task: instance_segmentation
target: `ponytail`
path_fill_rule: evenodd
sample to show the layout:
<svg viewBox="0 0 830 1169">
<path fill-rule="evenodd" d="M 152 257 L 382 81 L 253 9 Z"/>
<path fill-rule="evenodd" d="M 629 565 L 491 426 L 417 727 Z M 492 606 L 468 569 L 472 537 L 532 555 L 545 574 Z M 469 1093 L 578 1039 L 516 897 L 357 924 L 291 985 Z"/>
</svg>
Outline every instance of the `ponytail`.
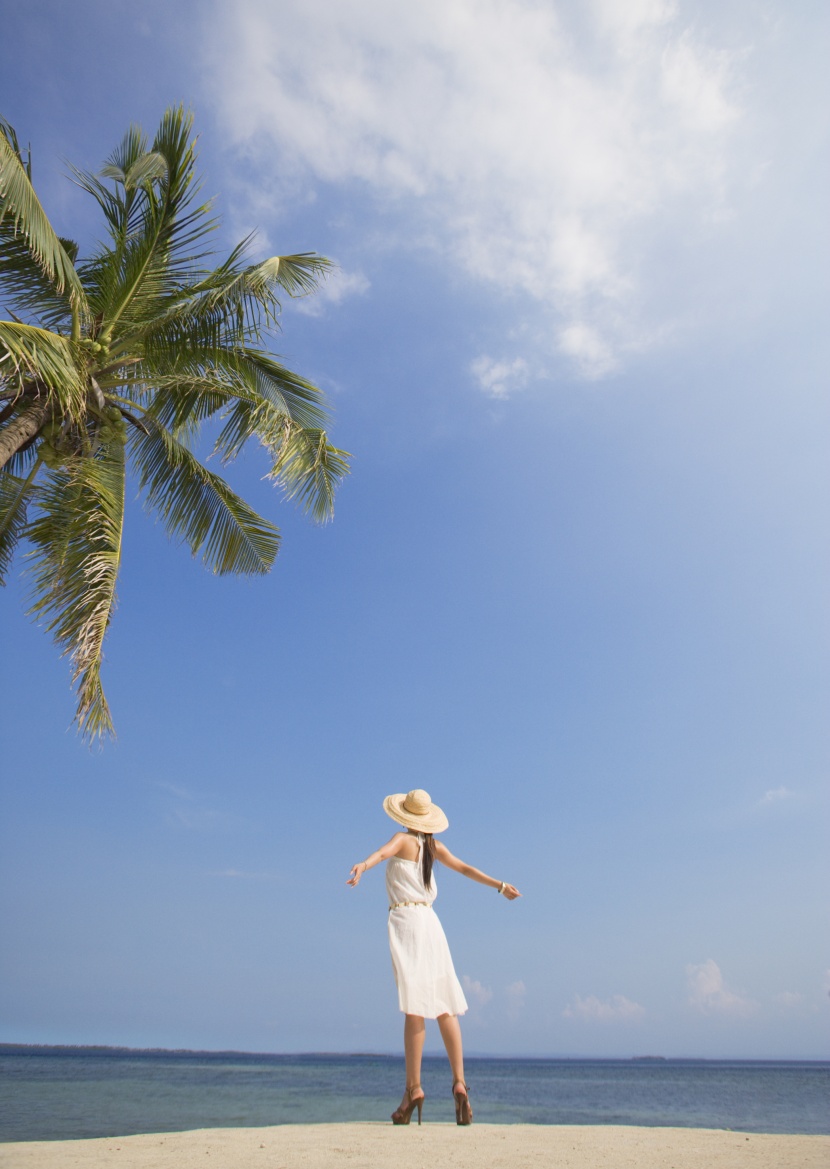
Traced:
<svg viewBox="0 0 830 1169">
<path fill-rule="evenodd" d="M 423 882 L 425 889 L 429 889 L 431 882 L 432 872 L 435 856 L 435 844 L 433 835 L 426 832 L 423 836 L 423 845 L 421 858 Z"/>
</svg>

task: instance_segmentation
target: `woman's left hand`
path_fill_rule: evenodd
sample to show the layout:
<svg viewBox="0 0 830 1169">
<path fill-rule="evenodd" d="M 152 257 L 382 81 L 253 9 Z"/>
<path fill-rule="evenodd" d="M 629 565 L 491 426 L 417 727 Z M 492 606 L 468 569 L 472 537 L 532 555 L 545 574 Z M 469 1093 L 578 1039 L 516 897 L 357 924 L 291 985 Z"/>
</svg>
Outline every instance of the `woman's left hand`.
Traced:
<svg viewBox="0 0 830 1169">
<path fill-rule="evenodd" d="M 520 897 L 521 895 L 517 888 L 511 884 L 506 883 L 502 891 L 501 890 L 503 896 L 512 901 Z"/>
</svg>

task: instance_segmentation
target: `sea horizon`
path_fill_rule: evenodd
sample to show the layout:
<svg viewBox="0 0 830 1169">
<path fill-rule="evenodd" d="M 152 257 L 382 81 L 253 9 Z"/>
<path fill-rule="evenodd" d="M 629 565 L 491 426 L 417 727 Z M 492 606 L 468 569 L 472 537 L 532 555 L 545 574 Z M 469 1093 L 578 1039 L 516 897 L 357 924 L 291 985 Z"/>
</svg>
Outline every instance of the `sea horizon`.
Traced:
<svg viewBox="0 0 830 1169">
<path fill-rule="evenodd" d="M 33 1053 L 54 1054 L 67 1053 L 157 1055 L 214 1057 L 289 1058 L 378 1058 L 403 1059 L 402 1051 L 377 1049 L 331 1050 L 288 1049 L 281 1051 L 256 1050 L 237 1048 L 196 1048 L 155 1046 L 140 1047 L 127 1044 L 63 1043 L 20 1043 L 0 1041 L 0 1054 L 22 1054 Z M 465 1049 L 465 1058 L 495 1060 L 605 1062 L 660 1062 L 752 1064 L 812 1064 L 818 1066 L 830 1065 L 830 1054 L 825 1058 L 795 1055 L 781 1056 L 761 1056 L 733 1055 L 711 1056 L 634 1052 L 629 1055 L 599 1055 L 576 1052 L 529 1053 L 521 1052 L 504 1053 L 477 1049 Z M 424 1058 L 445 1058 L 443 1047 L 424 1048 Z"/>
</svg>

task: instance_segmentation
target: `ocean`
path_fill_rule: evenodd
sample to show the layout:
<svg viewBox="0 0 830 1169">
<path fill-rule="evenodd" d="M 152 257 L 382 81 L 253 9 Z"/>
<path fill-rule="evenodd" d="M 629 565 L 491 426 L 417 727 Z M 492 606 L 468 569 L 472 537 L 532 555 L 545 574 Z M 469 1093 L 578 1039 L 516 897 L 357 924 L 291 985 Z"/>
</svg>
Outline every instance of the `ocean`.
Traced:
<svg viewBox="0 0 830 1169">
<path fill-rule="evenodd" d="M 383 1055 L 273 1055 L 76 1048 L 31 1048 L 0 1045 L 0 1141 L 19 1141 L 102 1137 L 203 1128 L 350 1121 L 386 1121 L 399 1101 L 404 1083 L 403 1058 Z M 662 1059 L 602 1060 L 598 1059 L 467 1058 L 466 1070 L 476 1121 L 489 1123 L 586 1124 L 697 1127 L 794 1134 L 830 1133 L 830 1062 L 705 1061 Z M 425 1057 L 422 1080 L 426 1095 L 424 1121 L 449 1122 L 454 1119 L 449 1070 L 445 1057 Z"/>
</svg>

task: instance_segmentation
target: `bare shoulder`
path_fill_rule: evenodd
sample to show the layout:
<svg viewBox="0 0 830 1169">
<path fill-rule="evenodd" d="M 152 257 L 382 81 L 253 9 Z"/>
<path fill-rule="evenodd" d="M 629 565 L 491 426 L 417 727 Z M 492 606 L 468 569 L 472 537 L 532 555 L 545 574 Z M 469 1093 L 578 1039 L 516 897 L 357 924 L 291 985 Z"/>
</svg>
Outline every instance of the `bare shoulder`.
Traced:
<svg viewBox="0 0 830 1169">
<path fill-rule="evenodd" d="M 420 846 L 417 838 L 410 833 L 406 832 L 396 833 L 398 845 L 395 855 L 399 856 L 401 859 L 413 861 L 418 858 L 420 851 Z"/>
<path fill-rule="evenodd" d="M 387 859 L 400 854 L 406 841 L 412 838 L 405 832 L 396 832 L 393 836 L 379 851 L 382 859 Z"/>
</svg>

